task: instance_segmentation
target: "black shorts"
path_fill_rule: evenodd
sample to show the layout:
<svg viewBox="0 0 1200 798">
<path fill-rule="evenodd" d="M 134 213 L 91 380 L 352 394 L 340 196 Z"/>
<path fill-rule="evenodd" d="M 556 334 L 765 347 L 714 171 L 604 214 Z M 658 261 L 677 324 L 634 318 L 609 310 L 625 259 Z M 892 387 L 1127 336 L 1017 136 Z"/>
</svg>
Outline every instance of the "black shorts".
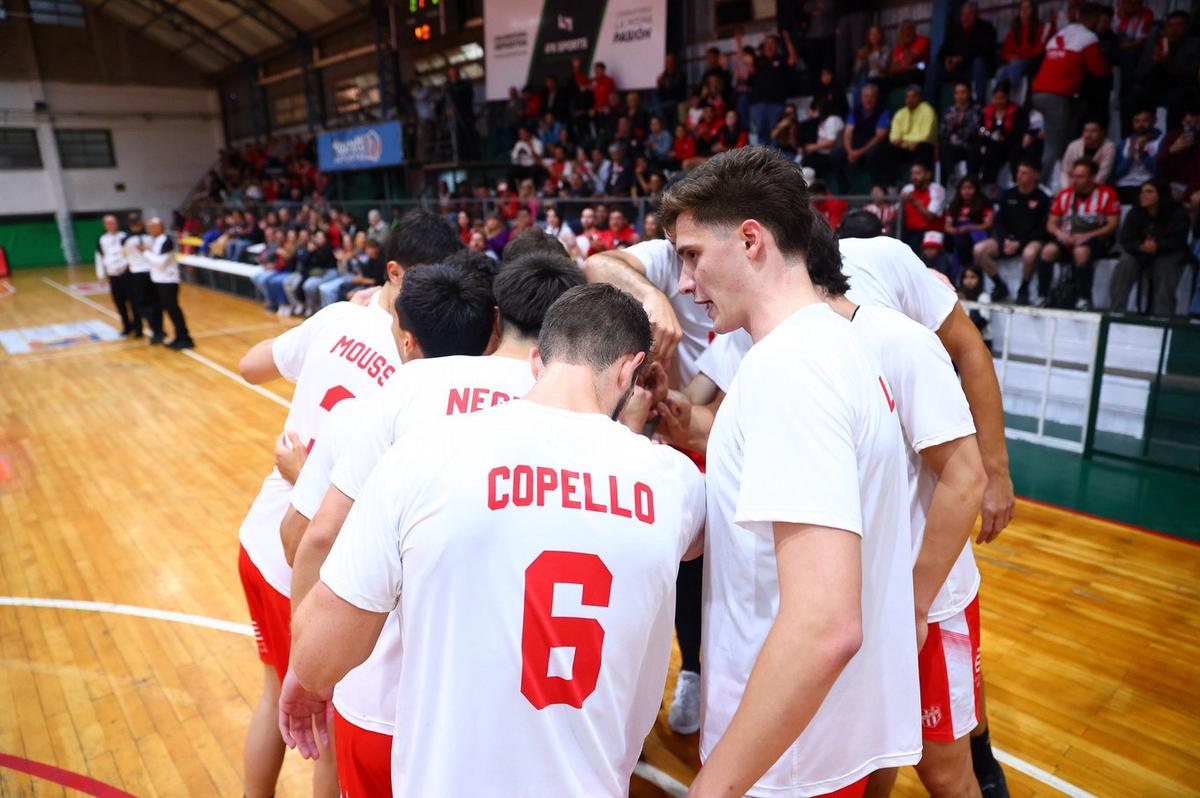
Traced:
<svg viewBox="0 0 1200 798">
<path fill-rule="evenodd" d="M 1112 241 L 1108 239 L 1093 238 L 1082 244 L 1089 249 L 1089 262 L 1094 262 L 1108 254 L 1112 246 Z M 1058 263 L 1073 263 L 1073 246 L 1065 245 L 1058 241 L 1054 241 L 1059 248 Z"/>
</svg>

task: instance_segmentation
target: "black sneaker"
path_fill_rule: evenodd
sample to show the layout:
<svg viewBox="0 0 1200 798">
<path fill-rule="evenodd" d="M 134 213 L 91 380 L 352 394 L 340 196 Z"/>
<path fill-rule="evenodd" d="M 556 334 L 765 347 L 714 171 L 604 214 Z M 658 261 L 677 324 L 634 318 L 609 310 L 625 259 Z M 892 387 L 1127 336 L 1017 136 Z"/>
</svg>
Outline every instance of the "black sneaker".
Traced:
<svg viewBox="0 0 1200 798">
<path fill-rule="evenodd" d="M 998 762 L 986 773 L 976 775 L 983 798 L 1010 798 L 1003 769 Z"/>
<path fill-rule="evenodd" d="M 998 276 L 993 278 L 993 289 L 991 297 L 994 302 L 1005 302 L 1009 299 L 1010 293 L 1007 285 L 1003 279 Z"/>
<path fill-rule="evenodd" d="M 149 340 L 149 345 L 159 345 L 164 344 L 165 338 L 162 334 L 158 334 L 152 336 Z"/>
<path fill-rule="evenodd" d="M 1023 284 L 1019 288 L 1016 299 L 1016 304 L 1022 306 L 1027 306 L 1030 304 L 1029 295 L 1029 287 Z"/>
<path fill-rule="evenodd" d="M 194 343 L 190 337 L 186 338 L 178 338 L 166 344 L 166 347 L 176 350 L 190 349 L 194 347 Z"/>
</svg>

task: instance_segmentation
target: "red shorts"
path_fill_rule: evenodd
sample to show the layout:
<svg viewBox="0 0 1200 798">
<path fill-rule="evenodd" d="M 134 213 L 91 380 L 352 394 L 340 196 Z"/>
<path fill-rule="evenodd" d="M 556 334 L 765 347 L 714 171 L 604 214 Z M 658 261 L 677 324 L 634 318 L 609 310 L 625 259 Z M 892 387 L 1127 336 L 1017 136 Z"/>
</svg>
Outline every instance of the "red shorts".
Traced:
<svg viewBox="0 0 1200 798">
<path fill-rule="evenodd" d="M 863 798 L 868 782 L 868 776 L 863 778 L 851 784 L 832 792 L 817 797 L 819 798 Z"/>
<path fill-rule="evenodd" d="M 240 547 L 238 565 L 239 573 L 250 614 L 260 658 L 263 663 L 273 666 L 282 683 L 288 667 L 291 640 L 290 635 L 291 604 L 289 599 L 270 586 L 249 557 L 244 547 Z"/>
<path fill-rule="evenodd" d="M 919 655 L 923 738 L 928 741 L 952 742 L 969 734 L 979 723 L 979 703 L 981 690 L 979 600 L 978 596 L 960 613 L 937 623 L 930 623 L 927 639 Z"/>
<path fill-rule="evenodd" d="M 337 774 L 340 787 L 340 798 L 373 798 L 393 795 L 390 776 L 392 736 L 364 729 L 348 721 L 334 709 L 334 734 Z"/>
</svg>

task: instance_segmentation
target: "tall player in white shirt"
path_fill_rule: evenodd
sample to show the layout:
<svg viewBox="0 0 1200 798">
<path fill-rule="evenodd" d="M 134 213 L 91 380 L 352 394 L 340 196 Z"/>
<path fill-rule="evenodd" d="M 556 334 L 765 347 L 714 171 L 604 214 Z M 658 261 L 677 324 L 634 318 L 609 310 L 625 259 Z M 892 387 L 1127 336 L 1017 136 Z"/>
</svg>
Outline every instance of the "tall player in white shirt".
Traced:
<svg viewBox="0 0 1200 798">
<path fill-rule="evenodd" d="M 635 300 L 609 285 L 588 285 L 569 290 L 547 314 L 533 362 L 538 381 L 522 400 L 440 422 L 404 438 L 377 466 L 321 572 L 321 579 L 297 613 L 293 669 L 297 679 L 295 713 L 280 720 L 285 733 L 305 754 L 315 753 L 313 725 L 321 726 L 328 687 L 369 653 L 388 612 L 399 606 L 404 659 L 399 678 L 392 765 L 395 796 L 625 796 L 634 765 L 658 708 L 669 655 L 675 572 L 703 525 L 703 484 L 694 465 L 674 449 L 656 445 L 613 421 L 629 396 L 651 340 L 650 324 Z M 463 750 L 471 751 L 471 766 L 463 767 Z"/>
<path fill-rule="evenodd" d="M 566 255 L 535 252 L 505 263 L 492 284 L 500 320 L 500 342 L 495 352 L 488 357 L 439 356 L 437 351 L 402 368 L 387 389 L 366 400 L 343 403 L 334 414 L 329 435 L 318 442 L 300 474 L 291 501 L 299 516 L 315 518 L 298 545 L 293 573 L 292 605 L 297 608 L 313 585 L 349 510 L 375 466 L 397 439 L 440 418 L 468 413 L 522 397 L 534 383 L 528 362 L 547 310 L 566 290 L 583 282 L 579 269 Z M 343 798 L 357 798 L 390 793 L 391 738 L 394 726 L 396 675 L 399 670 L 399 620 L 392 615 L 370 657 L 338 683 L 334 695 L 338 772 Z M 422 452 L 409 452 L 409 456 L 420 459 Z"/>
<path fill-rule="evenodd" d="M 684 262 L 681 289 L 705 304 L 718 334 L 744 327 L 754 341 L 718 413 L 709 442 L 704 661 L 705 713 L 701 739 L 702 768 L 692 786 L 692 795 L 815 796 L 843 790 L 860 795 L 870 771 L 917 761 L 921 752 L 910 540 L 899 532 L 909 523 L 901 433 L 878 364 L 859 346 L 847 323 L 822 302 L 822 293 L 844 293 L 834 236 L 810 202 L 798 167 L 770 149 L 754 147 L 723 153 L 687 175 L 663 195 L 663 219 Z"/>
<path fill-rule="evenodd" d="M 392 329 L 394 304 L 407 267 L 440 260 L 461 247 L 461 242 L 446 222 L 433 214 L 413 211 L 403 217 L 387 242 L 387 283 L 369 307 L 337 302 L 279 337 L 259 342 L 243 358 L 239 368 L 246 381 L 257 384 L 281 377 L 297 383 L 283 433 L 295 435 L 307 449 L 316 438 L 331 409 L 344 398 L 368 395 L 384 386 L 401 365 Z M 239 531 L 239 569 L 264 667 L 262 692 L 251 718 L 244 750 L 245 795 L 249 798 L 265 798 L 273 794 L 285 749 L 276 724 L 278 697 L 290 646 L 290 572 L 278 533 L 292 486 L 275 469 L 266 478 Z M 322 791 L 335 774 L 327 767 Z"/>
</svg>

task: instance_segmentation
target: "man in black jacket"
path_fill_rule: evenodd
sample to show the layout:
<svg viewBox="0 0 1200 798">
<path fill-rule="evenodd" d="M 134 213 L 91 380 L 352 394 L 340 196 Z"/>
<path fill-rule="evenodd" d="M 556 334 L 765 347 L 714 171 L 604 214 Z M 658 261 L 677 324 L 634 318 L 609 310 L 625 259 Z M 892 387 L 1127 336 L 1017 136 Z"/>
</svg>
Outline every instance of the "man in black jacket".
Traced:
<svg viewBox="0 0 1200 798">
<path fill-rule="evenodd" d="M 973 250 L 974 260 L 993 281 L 994 287 L 991 294 L 993 301 L 1002 302 L 1008 298 L 1008 287 L 997 275 L 996 258 L 1022 256 L 1022 279 L 1017 298 L 1018 304 L 1026 305 L 1029 301 L 1029 280 L 1036 269 L 1039 252 L 1046 235 L 1046 225 L 1051 199 L 1038 185 L 1039 173 L 1037 162 L 1025 161 L 1017 169 L 1016 184 L 1003 192 L 997 203 L 992 237 L 976 243 Z"/>
<path fill-rule="evenodd" d="M 952 25 L 936 57 L 927 71 L 926 97 L 937 108 L 941 108 L 941 89 L 945 82 L 965 82 L 972 86 L 974 98 L 979 99 L 986 97 L 988 81 L 992 74 L 997 47 L 997 37 L 995 27 L 979 17 L 975 2 L 965 2 L 960 10 L 960 21 Z"/>
</svg>

